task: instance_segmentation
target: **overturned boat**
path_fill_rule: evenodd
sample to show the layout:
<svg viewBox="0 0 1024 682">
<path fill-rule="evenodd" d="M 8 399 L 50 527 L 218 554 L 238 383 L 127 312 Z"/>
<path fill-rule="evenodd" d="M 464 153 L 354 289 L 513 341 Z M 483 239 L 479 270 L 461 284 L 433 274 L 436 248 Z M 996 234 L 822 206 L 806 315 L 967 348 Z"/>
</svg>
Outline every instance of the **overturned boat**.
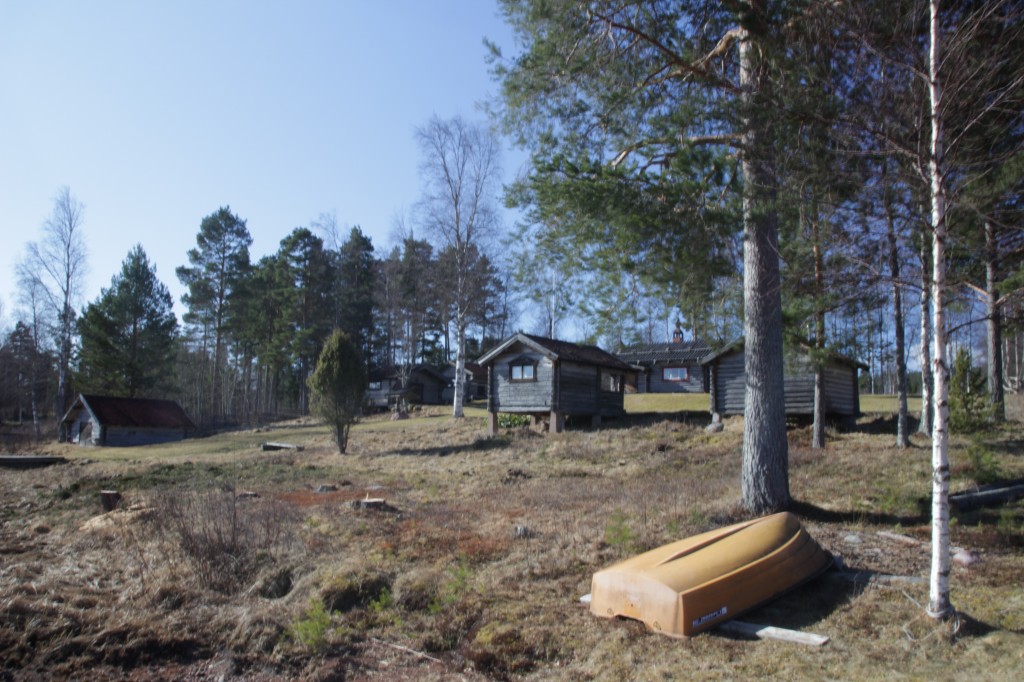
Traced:
<svg viewBox="0 0 1024 682">
<path fill-rule="evenodd" d="M 593 575 L 590 612 L 603 617 L 623 617 L 641 621 L 654 631 L 674 637 L 686 637 L 717 626 L 743 612 L 766 602 L 818 575 L 831 566 L 832 558 L 804 529 L 795 515 L 783 512 L 701 534 L 660 547 L 621 562 Z"/>
</svg>

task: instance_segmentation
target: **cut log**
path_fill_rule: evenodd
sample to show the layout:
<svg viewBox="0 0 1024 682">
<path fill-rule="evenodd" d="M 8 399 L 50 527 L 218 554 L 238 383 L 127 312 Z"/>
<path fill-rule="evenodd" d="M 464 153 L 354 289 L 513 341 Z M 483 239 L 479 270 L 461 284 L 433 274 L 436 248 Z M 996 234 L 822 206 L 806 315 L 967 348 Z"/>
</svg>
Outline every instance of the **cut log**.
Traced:
<svg viewBox="0 0 1024 682">
<path fill-rule="evenodd" d="M 772 626 L 732 620 L 721 625 L 718 629 L 728 633 L 756 637 L 762 639 L 772 639 L 811 646 L 822 646 L 830 641 L 830 637 L 811 633 L 806 633 Z"/>
<path fill-rule="evenodd" d="M 949 502 L 960 511 L 967 511 L 979 508 L 1007 503 L 1024 497 L 1024 481 L 1014 481 L 1014 482 L 985 486 L 975 491 L 966 491 L 950 495 Z"/>
</svg>

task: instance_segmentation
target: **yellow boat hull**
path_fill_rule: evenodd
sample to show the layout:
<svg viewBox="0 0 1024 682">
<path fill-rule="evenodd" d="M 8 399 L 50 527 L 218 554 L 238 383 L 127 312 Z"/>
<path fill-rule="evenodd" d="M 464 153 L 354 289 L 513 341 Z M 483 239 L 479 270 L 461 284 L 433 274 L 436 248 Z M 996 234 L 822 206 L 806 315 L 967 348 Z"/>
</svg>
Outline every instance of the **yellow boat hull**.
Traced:
<svg viewBox="0 0 1024 682">
<path fill-rule="evenodd" d="M 818 575 L 831 565 L 832 557 L 804 530 L 796 516 L 783 512 L 686 538 L 633 557 L 593 574 L 590 611 L 600 617 L 623 617 L 642 621 L 652 630 L 672 637 L 687 637 L 717 626 L 743 612 L 768 601 Z"/>
</svg>

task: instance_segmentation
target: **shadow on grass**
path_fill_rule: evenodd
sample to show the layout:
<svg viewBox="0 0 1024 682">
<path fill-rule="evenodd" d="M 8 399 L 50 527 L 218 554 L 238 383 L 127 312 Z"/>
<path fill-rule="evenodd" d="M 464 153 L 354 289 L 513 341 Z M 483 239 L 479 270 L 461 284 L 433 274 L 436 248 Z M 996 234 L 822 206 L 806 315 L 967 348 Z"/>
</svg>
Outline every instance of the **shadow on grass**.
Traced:
<svg viewBox="0 0 1024 682">
<path fill-rule="evenodd" d="M 508 436 L 500 435 L 493 437 L 480 437 L 470 443 L 432 446 L 424 447 L 408 447 L 391 451 L 385 454 L 405 456 L 430 457 L 445 457 L 457 454 L 485 452 L 504 448 L 509 446 L 512 440 Z"/>
<path fill-rule="evenodd" d="M 930 519 L 930 500 L 922 499 L 917 501 L 919 510 L 917 514 L 899 514 L 879 512 L 851 511 L 840 511 L 824 509 L 809 502 L 794 500 L 789 510 L 806 519 L 820 523 L 833 524 L 844 524 L 863 523 L 881 526 L 891 527 L 897 524 L 904 526 L 912 526 L 928 523 Z"/>
</svg>

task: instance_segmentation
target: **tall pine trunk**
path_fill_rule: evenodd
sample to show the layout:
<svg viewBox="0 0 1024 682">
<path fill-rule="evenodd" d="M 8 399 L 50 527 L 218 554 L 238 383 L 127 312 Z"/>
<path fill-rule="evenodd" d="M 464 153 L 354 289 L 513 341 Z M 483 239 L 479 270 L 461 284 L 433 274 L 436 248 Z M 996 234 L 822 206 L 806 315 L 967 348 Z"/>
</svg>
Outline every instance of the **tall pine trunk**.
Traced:
<svg viewBox="0 0 1024 682">
<path fill-rule="evenodd" d="M 935 390 L 932 459 L 932 548 L 928 615 L 937 619 L 946 619 L 952 611 L 949 593 L 950 558 L 949 517 L 948 497 L 950 476 L 948 455 L 949 421 L 949 372 L 946 351 L 945 306 L 945 253 L 947 234 L 945 191 L 943 172 L 942 88 L 939 80 L 940 46 L 939 0 L 930 0 L 930 15 L 929 86 L 931 129 L 931 149 L 929 168 L 933 237 L 932 241 L 933 265 L 932 289 L 933 319 L 933 370 Z"/>
<path fill-rule="evenodd" d="M 825 367 L 824 363 L 825 331 L 824 268 L 816 200 L 812 208 L 812 229 L 815 287 L 815 331 L 814 346 L 816 353 L 814 369 L 814 391 L 812 441 L 811 449 L 820 449 L 825 447 L 826 441 L 825 421 L 826 417 L 825 392 Z"/>
<path fill-rule="evenodd" d="M 997 261 L 998 255 L 993 222 L 986 219 L 985 226 L 986 256 L 986 303 L 987 313 L 986 318 L 988 366 L 987 381 L 990 400 L 993 411 L 993 419 L 997 422 L 1005 421 L 1005 414 L 1003 382 L 1002 341 L 1002 317 L 997 288 Z"/>
<path fill-rule="evenodd" d="M 742 504 L 748 511 L 761 514 L 780 510 L 791 504 L 788 481 L 788 452 L 783 384 L 782 318 L 778 242 L 778 219 L 775 204 L 775 181 L 768 130 L 761 118 L 765 109 L 769 79 L 766 61 L 759 50 L 758 38 L 748 29 L 740 42 L 740 80 L 744 95 L 744 147 L 741 158 L 743 179 L 745 358 L 746 386 L 742 472 Z M 752 27 L 767 19 L 765 0 L 751 0 Z"/>
<path fill-rule="evenodd" d="M 897 235 L 888 184 L 885 185 L 883 198 L 888 240 L 888 257 L 893 296 L 896 372 L 896 377 L 898 404 L 896 446 L 901 449 L 909 447 L 907 384 L 907 372 L 905 350 L 905 335 Z M 883 167 L 883 176 L 887 170 Z"/>
</svg>

